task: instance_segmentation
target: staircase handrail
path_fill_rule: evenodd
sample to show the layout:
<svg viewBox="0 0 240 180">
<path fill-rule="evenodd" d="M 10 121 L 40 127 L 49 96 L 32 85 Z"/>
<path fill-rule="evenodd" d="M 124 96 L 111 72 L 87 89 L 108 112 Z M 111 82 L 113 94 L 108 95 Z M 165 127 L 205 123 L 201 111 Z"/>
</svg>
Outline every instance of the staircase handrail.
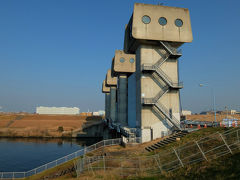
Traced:
<svg viewBox="0 0 240 180">
<path fill-rule="evenodd" d="M 169 53 L 165 53 L 167 54 L 164 54 L 162 58 L 157 61 L 154 65 L 157 67 L 160 67 L 161 63 L 162 64 L 169 58 L 170 54 Z"/>
<path fill-rule="evenodd" d="M 170 77 L 159 68 L 158 67 L 154 65 L 149 63 L 144 63 L 146 64 L 142 64 L 142 69 L 145 70 L 152 70 L 156 72 L 157 72 L 157 74 L 161 77 L 172 87 L 181 87 L 183 86 L 183 82 L 173 82 Z"/>
<path fill-rule="evenodd" d="M 165 106 L 158 102 L 159 103 L 155 103 L 156 107 L 158 107 L 160 111 L 162 111 L 165 115 L 167 118 L 168 119 L 169 119 L 172 124 L 179 129 L 181 129 L 181 125 L 179 119 L 178 121 L 174 115 L 172 115 L 174 114 L 170 115 L 169 111 Z"/>
<path fill-rule="evenodd" d="M 145 104 L 149 104 L 149 103 L 153 104 L 157 102 L 163 94 L 165 94 L 169 88 L 168 87 L 167 85 L 163 87 L 164 88 L 160 90 L 155 97 L 149 98 L 142 98 L 142 103 Z"/>
<path fill-rule="evenodd" d="M 164 41 L 160 41 L 160 42 L 167 51 L 173 55 L 177 55 L 180 56 L 182 55 L 182 50 L 180 49 L 178 50 L 177 48 L 173 48 L 168 42 Z"/>
</svg>

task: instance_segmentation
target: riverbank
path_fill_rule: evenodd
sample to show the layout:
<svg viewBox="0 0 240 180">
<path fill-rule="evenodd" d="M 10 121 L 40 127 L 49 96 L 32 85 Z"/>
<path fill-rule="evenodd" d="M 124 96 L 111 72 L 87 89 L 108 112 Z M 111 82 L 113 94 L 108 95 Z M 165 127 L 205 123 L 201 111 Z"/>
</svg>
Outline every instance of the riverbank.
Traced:
<svg viewBox="0 0 240 180">
<path fill-rule="evenodd" d="M 166 172 L 152 171 L 140 172 L 140 167 L 142 170 L 146 166 L 154 168 L 159 166 L 156 165 L 157 160 L 153 161 L 149 160 L 143 161 L 138 160 L 145 157 L 150 157 L 155 154 L 160 154 L 166 152 L 166 150 L 178 147 L 189 142 L 190 141 L 194 141 L 218 132 L 222 133 L 230 129 L 222 128 L 207 128 L 191 133 L 184 137 L 179 141 L 166 145 L 166 147 L 160 149 L 154 153 L 145 151 L 144 148 L 152 143 L 152 142 L 145 143 L 130 147 L 114 146 L 105 147 L 94 152 L 88 153 L 85 157 L 103 156 L 101 154 L 105 154 L 104 162 L 104 166 L 108 167 L 111 166 L 111 168 L 101 169 L 96 168 L 102 166 L 103 168 L 103 163 L 99 162 L 94 162 L 87 166 L 85 171 L 77 178 L 74 169 L 74 161 L 68 163 L 58 167 L 54 168 L 31 177 L 28 179 L 80 179 L 84 180 L 107 179 L 116 179 L 114 180 L 123 179 L 157 179 L 171 180 L 174 179 L 196 179 L 197 176 L 200 179 L 239 179 L 240 176 L 238 172 L 239 171 L 240 153 L 238 152 L 232 155 L 229 153 L 228 155 L 221 157 L 217 159 L 208 159 L 208 161 L 203 161 L 199 163 L 189 165 L 187 164 L 182 168 L 180 168 L 172 172 Z M 131 158 L 136 159 L 132 163 L 136 169 L 139 165 L 139 173 L 131 173 L 131 171 L 127 171 L 127 169 L 131 169 Z M 118 168 L 119 163 L 118 158 L 125 167 L 124 171 L 129 173 L 124 175 L 120 175 L 124 172 Z M 138 162 L 134 165 L 135 161 Z M 110 161 L 111 158 L 114 161 Z M 61 172 L 66 172 L 65 174 Z M 141 162 L 140 164 L 137 163 Z"/>
<path fill-rule="evenodd" d="M 92 116 L 70 115 L 49 115 L 27 114 L 18 114 L 20 113 L 12 114 L 8 114 L 0 113 L 0 137 L 9 138 L 11 137 L 18 138 L 22 137 L 27 138 L 71 138 L 75 132 L 81 132 L 82 128 L 88 125 L 95 124 L 103 119 L 101 116 Z"/>
</svg>

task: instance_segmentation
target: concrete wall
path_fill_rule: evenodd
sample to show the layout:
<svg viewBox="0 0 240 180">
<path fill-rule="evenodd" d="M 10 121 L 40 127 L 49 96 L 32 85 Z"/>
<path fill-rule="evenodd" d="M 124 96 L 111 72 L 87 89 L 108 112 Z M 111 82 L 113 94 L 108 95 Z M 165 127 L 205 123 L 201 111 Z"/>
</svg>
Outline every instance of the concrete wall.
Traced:
<svg viewBox="0 0 240 180">
<path fill-rule="evenodd" d="M 76 107 L 71 108 L 67 107 L 45 107 L 41 106 L 36 108 L 36 113 L 39 114 L 62 114 L 73 115 L 78 114 L 80 113 L 80 109 Z"/>
<path fill-rule="evenodd" d="M 117 99 L 118 97 L 117 106 L 118 107 L 117 116 L 118 116 L 117 121 L 119 123 L 123 126 L 127 126 L 128 125 L 127 118 L 128 118 L 127 113 L 128 108 L 127 105 L 127 92 L 128 94 L 127 87 L 127 77 L 126 75 L 122 75 L 118 77 L 118 88 L 117 92 L 118 94 Z"/>
<path fill-rule="evenodd" d="M 117 96 L 116 98 L 117 92 L 117 88 L 115 86 L 111 86 L 110 89 L 110 118 L 112 121 L 112 122 L 116 123 L 117 121 L 117 98 L 116 100 Z"/>
<path fill-rule="evenodd" d="M 132 35 L 135 39 L 160 40 L 166 41 L 187 42 L 191 42 L 193 38 L 192 35 L 191 23 L 190 21 L 189 10 L 185 8 L 181 8 L 164 6 L 147 4 L 135 3 L 134 6 L 133 20 Z M 164 17 L 167 21 L 166 25 L 159 25 L 159 17 Z M 175 26 L 175 19 L 181 19 L 183 23 L 182 27 Z M 143 16 L 147 16 L 150 18 L 150 22 L 148 24 L 144 24 L 142 20 Z"/>
<path fill-rule="evenodd" d="M 133 73 L 132 75 L 128 77 L 128 126 L 131 128 L 136 128 L 136 73 Z"/>
<path fill-rule="evenodd" d="M 105 93 L 105 118 L 108 119 L 110 118 L 110 93 Z"/>
</svg>

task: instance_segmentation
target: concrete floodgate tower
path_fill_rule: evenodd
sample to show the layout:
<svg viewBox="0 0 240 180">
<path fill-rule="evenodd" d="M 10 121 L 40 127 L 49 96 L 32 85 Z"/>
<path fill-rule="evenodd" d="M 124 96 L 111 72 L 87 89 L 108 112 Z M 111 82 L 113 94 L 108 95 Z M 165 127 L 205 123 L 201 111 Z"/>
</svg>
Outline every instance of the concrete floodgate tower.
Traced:
<svg viewBox="0 0 240 180">
<path fill-rule="evenodd" d="M 105 119 L 109 119 L 110 117 L 110 87 L 107 87 L 106 82 L 104 79 L 102 86 L 102 93 L 105 93 Z"/>
<path fill-rule="evenodd" d="M 133 14 L 125 30 L 124 51 L 125 53 L 136 54 L 136 72 L 129 76 L 128 81 L 128 98 L 128 109 L 132 109 L 128 113 L 129 128 L 137 128 L 136 135 L 142 138 L 142 142 L 146 142 L 166 135 L 171 132 L 181 130 L 180 121 L 180 96 L 179 91 L 184 85 L 180 82 L 179 82 L 178 59 L 182 54 L 178 49 L 183 43 L 193 41 L 190 18 L 188 9 L 155 5 L 135 3 Z"/>
<path fill-rule="evenodd" d="M 105 81 L 105 85 L 106 87 L 110 87 L 110 102 L 108 104 L 110 105 L 105 104 L 105 106 L 107 106 L 109 111 L 109 115 L 107 120 L 111 123 L 116 123 L 117 121 L 117 77 L 112 77 L 111 70 L 110 68 L 107 72 Z"/>
<path fill-rule="evenodd" d="M 129 126 L 128 125 L 128 76 L 133 73 L 135 72 L 136 68 L 135 59 L 135 55 L 133 54 L 126 54 L 121 50 L 115 50 L 115 55 L 112 61 L 112 75 L 116 77 L 117 77 L 118 81 L 117 92 L 117 101 L 118 105 L 117 114 L 117 122 L 120 126 L 125 127 Z"/>
</svg>

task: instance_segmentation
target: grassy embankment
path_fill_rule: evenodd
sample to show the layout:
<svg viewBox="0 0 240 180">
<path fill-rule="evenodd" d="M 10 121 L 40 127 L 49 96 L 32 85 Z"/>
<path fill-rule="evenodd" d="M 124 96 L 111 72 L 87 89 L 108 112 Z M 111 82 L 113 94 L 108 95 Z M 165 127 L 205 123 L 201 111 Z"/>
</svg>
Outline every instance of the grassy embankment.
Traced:
<svg viewBox="0 0 240 180">
<path fill-rule="evenodd" d="M 110 171 L 103 172 L 105 171 L 86 172 L 82 175 L 80 179 L 86 179 L 90 180 L 97 179 L 155 179 L 164 179 L 168 180 L 173 179 L 209 179 L 218 179 L 222 180 L 229 179 L 240 179 L 240 170 L 239 172 L 240 164 L 240 152 L 233 155 L 227 155 L 222 157 L 215 160 L 211 160 L 198 163 L 194 165 L 186 166 L 170 173 L 163 173 L 160 175 L 155 176 L 147 175 L 148 176 L 141 175 L 141 177 L 136 176 L 134 177 L 121 177 L 118 172 Z M 138 146 L 124 148 L 120 146 L 108 147 L 104 149 L 104 151 L 107 155 L 112 156 L 122 157 L 147 156 L 154 154 L 144 151 L 144 147 L 151 143 L 145 143 Z M 158 150 L 157 152 L 160 153 L 167 149 L 172 147 L 176 147 L 186 143 L 192 140 L 196 140 L 216 132 L 223 132 L 227 129 L 221 128 L 207 128 L 187 135 L 179 141 L 174 143 L 170 144 L 164 148 Z M 58 172 L 58 169 L 52 168 L 54 169 L 48 170 L 51 172 L 46 171 L 29 179 L 42 179 L 43 177 L 55 172 Z M 75 173 L 70 174 L 66 175 L 55 179 L 77 179 Z M 89 156 L 102 154 L 103 150 L 97 152 L 89 154 Z M 69 162 L 68 166 L 73 165 L 73 162 Z"/>
</svg>

